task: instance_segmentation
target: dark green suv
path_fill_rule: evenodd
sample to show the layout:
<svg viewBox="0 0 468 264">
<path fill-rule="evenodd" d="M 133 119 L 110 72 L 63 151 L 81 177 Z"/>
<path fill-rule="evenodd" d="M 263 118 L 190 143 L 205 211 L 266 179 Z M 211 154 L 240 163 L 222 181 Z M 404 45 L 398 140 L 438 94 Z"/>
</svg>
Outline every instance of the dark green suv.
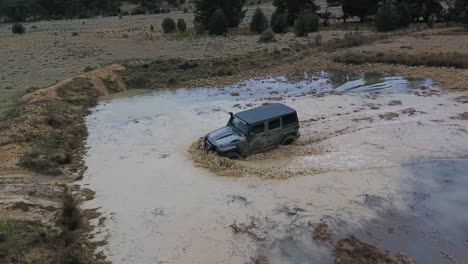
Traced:
<svg viewBox="0 0 468 264">
<path fill-rule="evenodd" d="M 248 155 L 266 151 L 275 148 L 280 144 L 285 145 L 291 144 L 300 136 L 299 129 L 299 124 L 296 111 L 284 104 L 276 103 L 255 108 L 234 114 L 230 113 L 231 116 L 226 126 L 212 132 L 205 136 L 204 141 L 204 145 L 206 149 L 217 152 L 219 155 L 233 159 L 239 159 Z"/>
</svg>

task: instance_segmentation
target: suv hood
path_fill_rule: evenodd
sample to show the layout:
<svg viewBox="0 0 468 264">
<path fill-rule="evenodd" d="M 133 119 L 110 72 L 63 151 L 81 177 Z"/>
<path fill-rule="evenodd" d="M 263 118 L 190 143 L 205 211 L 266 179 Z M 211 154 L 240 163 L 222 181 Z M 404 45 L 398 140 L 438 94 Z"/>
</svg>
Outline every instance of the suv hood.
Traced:
<svg viewBox="0 0 468 264">
<path fill-rule="evenodd" d="M 216 145 L 219 147 L 224 147 L 229 145 L 234 144 L 244 139 L 245 137 L 239 133 L 235 131 L 232 127 L 228 126 L 221 128 L 212 132 L 207 135 L 207 137 L 211 143 Z"/>
</svg>

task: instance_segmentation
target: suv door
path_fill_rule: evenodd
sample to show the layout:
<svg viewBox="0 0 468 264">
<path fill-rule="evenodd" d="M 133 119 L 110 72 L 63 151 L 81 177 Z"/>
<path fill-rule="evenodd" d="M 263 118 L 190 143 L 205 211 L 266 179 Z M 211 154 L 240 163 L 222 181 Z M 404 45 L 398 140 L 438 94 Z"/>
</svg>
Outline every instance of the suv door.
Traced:
<svg viewBox="0 0 468 264">
<path fill-rule="evenodd" d="M 267 134 L 266 132 L 267 140 L 267 147 L 271 147 L 275 146 L 279 144 L 282 138 L 281 119 L 282 118 L 275 118 L 277 119 L 269 120 L 267 123 Z"/>
<path fill-rule="evenodd" d="M 266 132 L 266 127 L 265 122 L 261 122 L 263 123 L 258 123 L 251 126 L 248 145 L 249 145 L 249 154 L 260 152 L 266 147 L 268 138 L 267 139 Z"/>
</svg>

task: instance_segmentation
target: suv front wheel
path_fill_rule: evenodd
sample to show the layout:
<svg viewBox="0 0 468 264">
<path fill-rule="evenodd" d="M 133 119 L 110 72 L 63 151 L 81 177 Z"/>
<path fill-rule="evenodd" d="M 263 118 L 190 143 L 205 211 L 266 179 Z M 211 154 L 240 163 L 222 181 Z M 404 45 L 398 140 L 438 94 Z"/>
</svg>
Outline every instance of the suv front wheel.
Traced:
<svg viewBox="0 0 468 264">
<path fill-rule="evenodd" d="M 236 160 L 240 160 L 242 158 L 241 154 L 235 151 L 230 151 L 232 152 L 228 152 L 224 154 L 225 157 L 229 159 Z"/>
<path fill-rule="evenodd" d="M 286 136 L 281 142 L 281 145 L 290 145 L 296 141 L 297 139 L 298 138 L 294 135 L 290 135 Z"/>
</svg>

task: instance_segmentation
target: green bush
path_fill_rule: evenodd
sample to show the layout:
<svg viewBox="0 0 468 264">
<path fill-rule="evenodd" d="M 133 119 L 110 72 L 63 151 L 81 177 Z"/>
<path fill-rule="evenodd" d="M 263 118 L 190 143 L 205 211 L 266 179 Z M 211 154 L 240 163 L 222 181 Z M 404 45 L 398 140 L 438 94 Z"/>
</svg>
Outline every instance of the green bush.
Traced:
<svg viewBox="0 0 468 264">
<path fill-rule="evenodd" d="M 283 33 L 287 32 L 288 28 L 288 22 L 287 15 L 284 13 L 277 13 L 275 11 L 272 15 L 271 20 L 271 24 L 272 30 L 276 33 Z"/>
<path fill-rule="evenodd" d="M 399 19 L 398 20 L 398 26 L 401 27 L 406 27 L 410 25 L 412 21 L 411 10 L 409 4 L 405 1 L 401 1 L 397 6 L 397 11 Z"/>
<path fill-rule="evenodd" d="M 187 31 L 187 26 L 185 21 L 183 20 L 185 19 L 179 19 L 177 23 L 177 27 L 178 31 L 182 33 Z"/>
<path fill-rule="evenodd" d="M 228 21 L 226 17 L 221 9 L 217 9 L 213 14 L 210 20 L 209 27 L 209 33 L 212 35 L 222 35 L 226 33 L 227 33 L 228 27 Z"/>
<path fill-rule="evenodd" d="M 24 34 L 26 31 L 26 29 L 23 24 L 19 23 L 15 23 L 12 27 L 12 33 L 15 34 Z"/>
<path fill-rule="evenodd" d="M 164 33 L 173 33 L 176 29 L 176 25 L 173 19 L 168 17 L 164 19 L 162 23 L 162 28 Z"/>
<path fill-rule="evenodd" d="M 268 27 L 268 19 L 260 8 L 257 8 L 252 18 L 250 25 L 250 31 L 254 33 L 260 33 Z"/>
<path fill-rule="evenodd" d="M 376 26 L 378 31 L 389 31 L 394 30 L 398 28 L 399 18 L 399 16 L 395 8 L 389 0 L 388 2 L 384 3 L 384 5 L 379 8 L 376 15 L 376 22 L 375 20 Z"/>
<path fill-rule="evenodd" d="M 310 11 L 306 11 L 299 15 L 294 24 L 296 36 L 301 37 L 307 36 L 309 34 L 308 33 L 317 31 L 319 27 L 319 19 L 315 14 Z"/>
</svg>

